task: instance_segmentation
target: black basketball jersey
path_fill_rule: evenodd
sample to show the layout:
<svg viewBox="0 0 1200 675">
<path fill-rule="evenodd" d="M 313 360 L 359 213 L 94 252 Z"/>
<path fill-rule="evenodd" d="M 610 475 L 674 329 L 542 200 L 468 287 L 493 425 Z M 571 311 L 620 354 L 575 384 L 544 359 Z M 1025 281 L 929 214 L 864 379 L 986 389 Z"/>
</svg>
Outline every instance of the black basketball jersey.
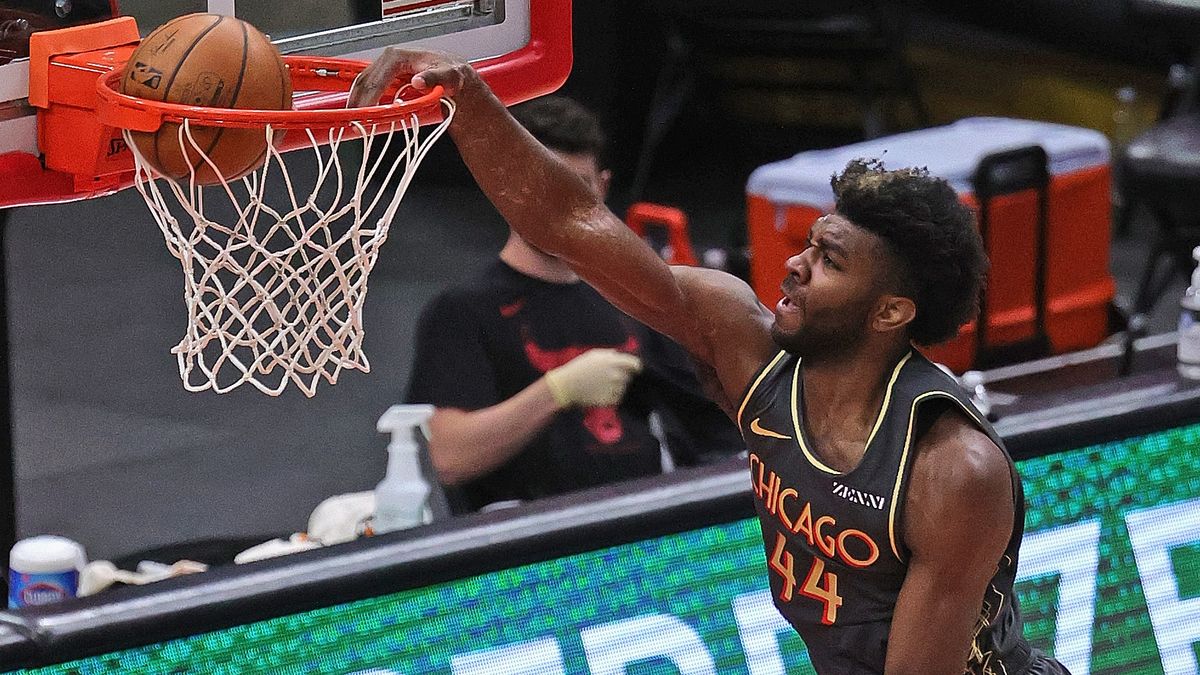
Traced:
<svg viewBox="0 0 1200 675">
<path fill-rule="evenodd" d="M 981 606 L 966 673 L 1020 675 L 1042 656 L 1025 643 L 1013 588 L 1024 517 L 1022 484 L 1000 438 L 952 378 L 915 351 L 908 354 L 893 369 L 881 409 L 859 465 L 845 474 L 823 465 L 804 436 L 801 359 L 782 351 L 755 378 L 738 412 L 738 422 L 747 443 L 754 496 L 764 538 L 771 590 L 777 607 L 806 643 L 814 669 L 823 674 L 883 674 L 893 613 L 907 570 L 908 553 L 902 538 L 905 499 L 916 437 L 930 426 L 932 413 L 951 405 L 960 408 L 1006 454 L 1012 477 L 1015 511 L 1011 537 Z"/>
</svg>

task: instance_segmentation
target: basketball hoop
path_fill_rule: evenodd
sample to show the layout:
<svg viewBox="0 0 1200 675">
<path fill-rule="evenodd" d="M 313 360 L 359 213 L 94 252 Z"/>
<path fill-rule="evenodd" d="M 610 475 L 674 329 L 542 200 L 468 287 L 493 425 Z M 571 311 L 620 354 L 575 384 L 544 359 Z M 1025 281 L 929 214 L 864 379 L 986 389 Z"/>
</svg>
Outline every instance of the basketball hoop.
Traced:
<svg viewBox="0 0 1200 675">
<path fill-rule="evenodd" d="M 135 185 L 159 226 L 172 255 L 182 263 L 188 320 L 185 335 L 173 349 L 186 390 L 226 393 L 246 383 L 273 397 L 293 383 L 311 398 L 321 377 L 333 385 L 343 369 L 370 371 L 364 351 L 362 311 L 370 272 L 398 207 L 420 163 L 453 118 L 454 105 L 437 86 L 424 95 L 393 85 L 380 105 L 345 109 L 346 95 L 366 62 L 316 57 L 285 57 L 299 110 L 245 110 L 182 105 L 132 97 L 116 90 L 120 71 L 99 78 L 99 115 L 104 123 L 120 130 L 135 159 Z M 194 138 L 193 129 L 210 127 L 262 128 L 266 141 L 266 162 L 241 178 L 227 177 Z M 184 157 L 200 157 L 188 176 L 175 179 L 159 175 L 134 144 L 132 132 L 156 132 L 165 122 L 178 124 L 177 140 Z M 293 176 L 281 153 L 306 147 L 315 156 L 315 177 Z M 205 187 L 195 179 L 201 165 L 216 173 L 220 181 Z M 356 157 L 346 142 L 362 138 L 361 157 Z M 436 123 L 422 134 L 422 122 Z"/>
</svg>

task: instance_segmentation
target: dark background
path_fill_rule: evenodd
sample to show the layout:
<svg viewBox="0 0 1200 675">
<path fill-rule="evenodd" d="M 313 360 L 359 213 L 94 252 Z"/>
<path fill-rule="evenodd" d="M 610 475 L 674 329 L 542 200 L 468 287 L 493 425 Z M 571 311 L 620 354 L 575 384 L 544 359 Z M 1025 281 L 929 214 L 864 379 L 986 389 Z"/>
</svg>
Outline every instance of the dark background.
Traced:
<svg viewBox="0 0 1200 675">
<path fill-rule="evenodd" d="M 92 558 L 111 558 L 173 543 L 212 538 L 267 538 L 304 529 L 311 509 L 327 496 L 372 488 L 384 473 L 386 438 L 374 432 L 378 415 L 400 399 L 408 378 L 413 325 L 422 305 L 439 289 L 486 264 L 503 243 L 506 228 L 470 181 L 448 142 L 440 144 L 406 198 L 372 277 L 365 315 L 371 374 L 346 373 L 335 387 L 322 384 L 311 401 L 292 389 L 275 400 L 248 388 L 223 396 L 183 391 L 171 349 L 184 328 L 180 270 L 135 191 L 78 203 L 15 209 L 7 232 L 19 536 L 56 532 L 83 542 Z M 1163 91 L 1166 69 L 1184 49 L 1130 37 L 1126 3 L 1027 2 L 966 4 L 929 1 L 912 19 L 907 50 L 936 124 L 973 114 L 1007 114 L 1089 126 L 1111 133 L 1115 88 L 1132 84 L 1139 91 L 1139 124 L 1150 124 Z M 859 138 L 859 122 L 848 104 L 825 104 L 799 123 L 783 114 L 788 107 L 767 96 L 737 89 L 738 78 L 756 64 L 735 63 L 729 81 L 709 76 L 666 134 L 641 197 L 686 209 L 698 247 L 736 247 L 744 243 L 744 185 L 752 168 L 810 148 L 835 146 Z M 611 164 L 617 176 L 611 204 L 620 213 L 628 203 L 630 182 L 640 154 L 647 110 L 666 49 L 666 23 L 653 2 L 576 0 L 576 68 L 563 90 L 600 112 L 613 137 Z M 1115 240 L 1111 265 L 1125 299 L 1145 256 L 1149 225 L 1139 220 L 1131 232 Z M 1173 328 L 1180 283 L 1155 310 L 1154 332 Z M 1034 83 L 1064 96 L 1030 95 Z M 297 157 L 292 165 L 302 173 L 309 162 Z M 723 3 L 689 3 L 693 11 Z"/>
</svg>

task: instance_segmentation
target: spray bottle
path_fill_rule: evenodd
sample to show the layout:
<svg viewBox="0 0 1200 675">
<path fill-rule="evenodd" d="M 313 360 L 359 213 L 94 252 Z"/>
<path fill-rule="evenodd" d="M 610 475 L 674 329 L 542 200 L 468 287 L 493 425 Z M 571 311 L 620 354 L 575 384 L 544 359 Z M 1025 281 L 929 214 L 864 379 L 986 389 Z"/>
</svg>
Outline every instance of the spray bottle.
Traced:
<svg viewBox="0 0 1200 675">
<path fill-rule="evenodd" d="M 1180 374 L 1187 378 L 1200 380 L 1200 245 L 1191 252 L 1198 265 L 1192 274 L 1190 286 L 1186 290 L 1181 301 L 1181 312 L 1178 333 L 1178 369 Z"/>
<path fill-rule="evenodd" d="M 428 437 L 427 422 L 434 412 L 433 405 L 395 405 L 388 409 L 377 422 L 377 430 L 382 433 L 391 433 L 391 439 L 388 446 L 389 458 L 386 476 L 375 488 L 376 505 L 373 527 L 376 534 L 417 526 L 430 521 L 430 512 L 425 506 L 431 489 L 421 472 L 416 435 L 419 429 Z"/>
</svg>

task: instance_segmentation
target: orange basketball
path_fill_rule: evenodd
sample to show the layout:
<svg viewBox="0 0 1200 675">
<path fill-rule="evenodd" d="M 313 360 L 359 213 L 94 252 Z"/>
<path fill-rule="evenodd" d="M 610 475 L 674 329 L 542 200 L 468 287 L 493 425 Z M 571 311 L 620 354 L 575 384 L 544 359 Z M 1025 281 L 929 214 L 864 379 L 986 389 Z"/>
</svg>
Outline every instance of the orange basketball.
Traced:
<svg viewBox="0 0 1200 675">
<path fill-rule="evenodd" d="M 121 91 L 129 95 L 168 102 L 222 108 L 289 110 L 292 104 L 291 80 L 280 53 L 265 35 L 244 21 L 233 17 L 199 13 L 179 17 L 157 28 L 143 40 L 131 56 L 122 73 Z M 164 123 L 157 132 L 132 132 L 132 140 L 147 162 L 162 175 L 186 180 L 193 166 L 198 184 L 220 183 L 220 177 L 202 158 L 197 146 L 207 155 L 227 180 L 238 178 L 262 165 L 267 153 L 266 140 L 263 128 L 229 128 L 189 125 L 195 145 L 184 134 L 181 144 L 180 124 Z"/>
</svg>

